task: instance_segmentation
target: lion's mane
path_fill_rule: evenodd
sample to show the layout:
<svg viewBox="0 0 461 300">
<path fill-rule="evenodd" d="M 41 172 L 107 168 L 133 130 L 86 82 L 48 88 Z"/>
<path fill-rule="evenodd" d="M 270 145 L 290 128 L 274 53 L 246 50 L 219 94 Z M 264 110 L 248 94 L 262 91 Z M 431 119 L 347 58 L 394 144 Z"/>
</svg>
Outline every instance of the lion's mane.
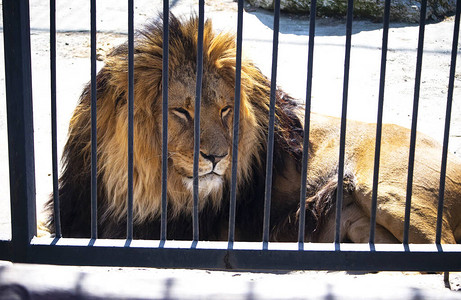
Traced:
<svg viewBox="0 0 461 300">
<path fill-rule="evenodd" d="M 158 18 L 136 34 L 134 49 L 134 187 L 133 191 L 134 237 L 157 239 L 160 231 L 161 179 L 162 57 L 162 18 Z M 99 238 L 123 238 L 126 231 L 127 187 L 128 75 L 128 45 L 124 44 L 114 49 L 108 56 L 105 65 L 97 74 L 97 172 L 98 224 Z M 256 240 L 261 234 L 264 193 L 266 149 L 270 94 L 270 81 L 249 61 L 244 59 L 242 63 L 241 108 L 238 173 L 237 230 L 243 240 Z M 91 161 L 91 85 L 86 85 L 70 122 L 68 139 L 63 152 L 63 169 L 60 179 L 59 191 L 62 234 L 66 237 L 90 237 Z M 278 89 L 276 93 L 274 163 L 274 174 L 282 173 L 287 156 L 299 163 L 301 157 L 303 133 L 302 126 L 298 117 L 296 102 Z M 235 76 L 236 50 L 235 37 L 230 34 L 213 32 L 211 21 L 205 21 L 203 52 L 204 72 L 215 72 L 234 88 Z M 184 64 L 196 65 L 198 21 L 195 17 L 186 20 L 182 20 L 171 15 L 169 19 L 169 78 L 174 77 L 178 68 Z M 168 238 L 181 239 L 190 239 L 192 230 L 191 221 L 192 196 L 175 173 L 168 171 Z M 200 198 L 200 239 L 219 239 L 225 236 L 228 212 L 230 175 L 229 169 L 221 189 Z M 52 199 L 48 204 L 48 227 L 53 231 Z M 279 214 L 286 216 L 294 212 L 281 209 Z M 286 220 L 274 218 L 273 223 Z"/>
</svg>

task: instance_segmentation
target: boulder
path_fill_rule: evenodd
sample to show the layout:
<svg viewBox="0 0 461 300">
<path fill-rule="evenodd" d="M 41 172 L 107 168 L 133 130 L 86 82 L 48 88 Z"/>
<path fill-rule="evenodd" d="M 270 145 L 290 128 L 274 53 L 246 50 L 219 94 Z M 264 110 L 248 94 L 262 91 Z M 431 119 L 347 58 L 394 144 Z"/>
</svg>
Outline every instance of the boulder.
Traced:
<svg viewBox="0 0 461 300">
<path fill-rule="evenodd" d="M 390 16 L 392 21 L 410 22 L 414 23 L 419 22 L 421 5 L 421 0 L 392 0 Z M 376 20 L 382 20 L 385 0 L 354 0 L 354 17 Z M 456 5 L 456 0 L 428 0 L 427 7 L 426 19 L 436 20 L 440 20 L 455 13 Z M 327 16 L 340 17 L 346 15 L 347 7 L 347 0 L 317 0 L 317 16 Z M 281 0 L 280 4 L 281 10 L 289 12 L 300 13 L 309 12 L 310 0 Z M 274 0 L 247 0 L 251 5 L 267 9 L 273 9 Z"/>
</svg>

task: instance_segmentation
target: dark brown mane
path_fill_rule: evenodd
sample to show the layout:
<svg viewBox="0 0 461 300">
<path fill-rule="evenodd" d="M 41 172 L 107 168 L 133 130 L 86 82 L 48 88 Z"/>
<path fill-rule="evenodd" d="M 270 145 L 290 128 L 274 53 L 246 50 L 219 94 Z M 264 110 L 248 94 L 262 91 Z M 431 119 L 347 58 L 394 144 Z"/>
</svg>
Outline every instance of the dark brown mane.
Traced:
<svg viewBox="0 0 461 300">
<path fill-rule="evenodd" d="M 310 241 L 316 241 L 323 225 L 330 219 L 335 217 L 335 212 L 337 196 L 338 176 L 336 170 L 329 175 L 323 178 L 319 178 L 315 181 L 308 181 L 308 189 L 309 193 L 306 200 L 306 234 L 310 236 Z M 346 171 L 343 183 L 343 191 L 345 195 L 350 195 L 356 190 L 354 174 L 347 170 Z"/>
</svg>

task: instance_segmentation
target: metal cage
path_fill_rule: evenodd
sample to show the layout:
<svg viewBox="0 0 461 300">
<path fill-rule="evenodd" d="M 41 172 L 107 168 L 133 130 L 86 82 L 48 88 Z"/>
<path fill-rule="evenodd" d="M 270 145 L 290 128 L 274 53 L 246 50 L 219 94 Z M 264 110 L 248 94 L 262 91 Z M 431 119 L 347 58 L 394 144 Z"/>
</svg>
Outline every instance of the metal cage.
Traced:
<svg viewBox="0 0 461 300">
<path fill-rule="evenodd" d="M 300 219 L 298 243 L 269 243 L 269 216 L 271 200 L 272 166 L 274 135 L 274 116 L 280 9 L 280 0 L 275 0 L 274 15 L 270 109 L 263 238 L 261 242 L 247 243 L 234 241 L 237 157 L 232 160 L 232 179 L 228 242 L 207 242 L 199 240 L 198 216 L 198 180 L 196 175 L 194 183 L 193 238 L 189 241 L 171 241 L 166 239 L 167 193 L 162 193 L 161 239 L 157 241 L 133 241 L 133 101 L 134 55 L 133 0 L 128 0 L 129 90 L 128 98 L 129 114 L 128 197 L 127 234 L 124 240 L 98 240 L 96 213 L 96 100 L 96 0 L 91 0 L 91 32 L 92 136 L 92 227 L 90 239 L 75 239 L 61 238 L 59 222 L 58 176 L 56 130 L 56 51 L 55 0 L 50 1 L 52 134 L 54 194 L 56 229 L 56 239 L 36 239 L 34 146 L 31 72 L 29 0 L 3 0 L 3 10 L 8 129 L 8 140 L 11 195 L 12 239 L 8 241 L 0 241 L 0 259 L 16 262 L 76 265 L 133 266 L 173 268 L 308 270 L 368 270 L 461 271 L 461 245 L 442 245 L 440 241 L 446 162 L 458 43 L 461 8 L 461 0 L 457 1 L 448 94 L 442 163 L 436 243 L 427 245 L 408 244 L 408 236 L 416 131 L 427 0 L 422 0 L 420 23 L 408 176 L 406 213 L 403 244 L 383 245 L 374 243 L 380 149 L 390 5 L 390 0 L 386 0 L 384 13 L 381 68 L 375 154 L 375 164 L 370 233 L 370 241 L 366 244 L 344 244 L 339 242 L 342 196 L 342 180 L 338 180 L 335 242 L 330 244 L 304 243 L 304 214 Z M 338 178 L 343 178 L 346 124 L 353 11 L 353 0 L 348 0 L 342 113 Z M 305 111 L 305 149 L 309 138 L 309 119 L 312 82 L 316 11 L 316 0 L 311 0 L 310 16 L 307 89 Z M 239 108 L 243 10 L 243 0 L 238 0 L 237 48 L 235 106 Z M 203 60 L 199 54 L 197 62 L 196 114 L 200 114 L 201 84 Z M 204 1 L 200 0 L 198 8 L 199 23 L 198 54 L 203 50 Z M 307 155 L 306 150 L 302 162 L 301 208 L 305 206 Z M 168 47 L 164 46 L 163 76 L 164 87 L 168 85 Z M 238 136 L 239 109 L 235 109 L 234 122 L 234 150 L 237 146 Z M 199 138 L 195 138 L 194 174 L 198 174 Z M 166 159 L 162 159 L 162 188 L 166 191 Z M 167 118 L 163 116 L 163 141 L 166 141 Z M 163 15 L 169 15 L 169 1 L 163 1 Z M 199 118 L 195 118 L 195 136 L 199 135 L 200 129 Z M 163 93 L 163 107 L 165 111 L 168 104 L 168 92 Z M 168 30 L 164 30 L 164 45 L 168 45 Z M 167 156 L 166 142 L 162 148 L 163 158 Z M 164 28 L 168 28 L 168 18 L 164 18 Z"/>
</svg>

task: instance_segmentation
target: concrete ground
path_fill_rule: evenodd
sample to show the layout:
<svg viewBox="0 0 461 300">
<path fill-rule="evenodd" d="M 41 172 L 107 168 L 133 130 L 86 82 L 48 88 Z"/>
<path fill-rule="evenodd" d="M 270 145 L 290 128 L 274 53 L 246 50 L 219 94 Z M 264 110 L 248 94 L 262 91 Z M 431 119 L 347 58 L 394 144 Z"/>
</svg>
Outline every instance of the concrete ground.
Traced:
<svg viewBox="0 0 461 300">
<path fill-rule="evenodd" d="M 359 275 L 347 275 L 343 273 L 305 272 L 281 274 L 211 272 L 202 271 L 92 269 L 50 267 L 18 266 L 7 264 L 0 268 L 0 282 L 21 282 L 20 275 L 26 273 L 45 285 L 52 284 L 43 273 L 67 272 L 80 280 L 69 281 L 67 286 L 77 292 L 89 288 L 93 278 L 104 278 L 108 273 L 115 281 L 124 280 L 134 286 L 149 286 L 165 299 L 174 298 L 196 298 L 198 291 L 215 298 L 211 282 L 222 280 L 228 284 L 226 298 L 270 299 L 281 298 L 369 298 L 404 299 L 461 298 L 461 293 L 449 291 L 444 285 L 442 275 L 421 275 L 394 273 Z M 90 78 L 89 1 L 77 0 L 57 0 L 58 141 L 60 150 L 65 142 L 68 121 L 83 86 Z M 30 0 L 31 12 L 31 30 L 37 196 L 38 208 L 42 205 L 52 190 L 51 173 L 50 77 L 49 73 L 49 23 L 48 0 Z M 449 17 L 444 21 L 426 26 L 418 129 L 440 141 L 442 140 L 454 19 Z M 352 119 L 375 122 L 378 96 L 382 34 L 381 24 L 362 20 L 354 22 L 353 27 L 348 117 Z M 418 27 L 414 24 L 393 23 L 390 30 L 385 99 L 384 121 L 410 127 L 413 101 Z M 344 62 L 345 20 L 319 19 L 317 23 L 315 40 L 312 103 L 312 111 L 339 116 L 341 109 Z M 309 20 L 306 16 L 283 15 L 280 24 L 280 38 L 277 83 L 287 92 L 304 102 L 305 98 Z M 246 56 L 254 61 L 266 75 L 270 77 L 272 40 L 272 13 L 247 6 L 244 18 L 244 51 Z M 101 59 L 110 48 L 126 40 L 127 25 L 126 4 L 121 1 L 98 0 L 97 4 L 98 20 L 98 53 Z M 4 77 L 1 72 L 0 82 L 0 239 L 7 239 L 11 237 L 9 203 L 8 162 Z M 231 0 L 209 1 L 206 7 L 206 16 L 212 19 L 216 29 L 235 31 L 237 4 Z M 458 65 L 456 69 L 454 99 L 449 150 L 461 156 L 461 62 L 458 54 Z M 135 25 L 137 29 L 161 10 L 161 1 L 135 0 Z M 178 15 L 187 15 L 197 10 L 197 0 L 171 0 L 172 11 Z M 102 292 L 122 292 L 120 287 L 103 285 Z M 189 276 L 198 282 L 194 293 L 185 293 L 191 286 Z M 296 282 L 296 288 L 282 288 L 285 294 L 274 293 L 283 285 Z M 458 283 L 452 284 L 452 289 L 459 290 L 459 276 L 454 278 Z M 4 60 L 0 60 L 2 70 Z"/>
<path fill-rule="evenodd" d="M 460 284 L 461 274 L 452 274 L 446 285 L 443 280 L 443 274 L 424 274 L 391 272 L 372 274 L 347 274 L 343 272 L 315 272 L 267 273 L 229 272 L 202 270 L 170 270 L 123 268 L 78 267 L 22 265 L 0 262 L 0 300 L 9 299 L 220 299 L 245 299 L 249 300 L 264 299 L 377 299 L 461 299 Z M 454 290 L 459 292 L 450 291 L 450 286 Z"/>
</svg>

